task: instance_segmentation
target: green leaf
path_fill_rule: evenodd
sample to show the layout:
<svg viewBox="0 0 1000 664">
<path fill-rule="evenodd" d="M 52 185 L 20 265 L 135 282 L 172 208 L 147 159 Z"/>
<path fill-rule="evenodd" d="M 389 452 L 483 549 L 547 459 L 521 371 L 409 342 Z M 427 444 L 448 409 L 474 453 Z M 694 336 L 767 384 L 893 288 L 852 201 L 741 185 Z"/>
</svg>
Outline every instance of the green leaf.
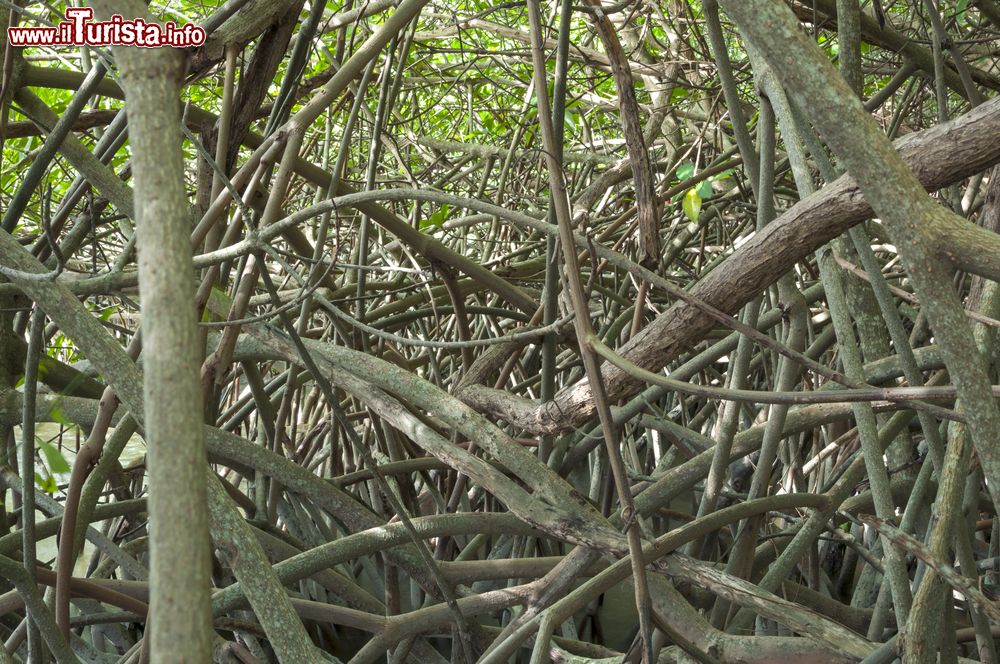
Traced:
<svg viewBox="0 0 1000 664">
<path fill-rule="evenodd" d="M 567 111 L 564 115 L 564 125 L 567 129 L 574 130 L 576 129 L 576 122 L 574 119 L 575 113 Z"/>
<path fill-rule="evenodd" d="M 711 197 L 713 193 L 712 183 L 711 179 L 700 182 L 696 188 L 698 195 L 703 199 Z"/>
<path fill-rule="evenodd" d="M 450 210 L 450 205 L 444 204 L 434 213 L 420 223 L 420 231 L 436 228 L 442 226 L 446 219 Z"/>
<path fill-rule="evenodd" d="M 960 23 L 964 21 L 968 4 L 968 0 L 958 0 L 956 4 L 956 20 Z"/>
<path fill-rule="evenodd" d="M 45 458 L 47 467 L 52 474 L 64 474 L 70 472 L 70 465 L 59 449 L 50 443 L 36 437 L 36 445 Z"/>
<path fill-rule="evenodd" d="M 684 180 L 688 179 L 694 175 L 695 168 L 693 162 L 685 162 L 678 166 L 676 173 L 678 180 Z"/>
<path fill-rule="evenodd" d="M 37 472 L 34 475 L 36 485 L 42 490 L 49 494 L 53 494 L 58 490 L 58 486 L 54 478 L 50 476 L 48 477 L 44 477 Z"/>
<path fill-rule="evenodd" d="M 54 421 L 66 427 L 74 427 L 75 425 L 62 411 L 57 401 L 51 407 L 49 413 L 53 420 Z"/>
<path fill-rule="evenodd" d="M 702 198 L 699 194 L 696 188 L 691 188 L 685 195 L 682 204 L 684 213 L 690 221 L 697 222 L 702 203 Z"/>
</svg>

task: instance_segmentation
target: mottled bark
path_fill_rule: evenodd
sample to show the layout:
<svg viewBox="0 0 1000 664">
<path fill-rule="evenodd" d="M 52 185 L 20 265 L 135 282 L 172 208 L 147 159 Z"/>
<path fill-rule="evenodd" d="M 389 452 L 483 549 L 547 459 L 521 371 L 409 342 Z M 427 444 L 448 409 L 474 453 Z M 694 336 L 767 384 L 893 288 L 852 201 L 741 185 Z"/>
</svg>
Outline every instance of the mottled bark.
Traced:
<svg viewBox="0 0 1000 664">
<path fill-rule="evenodd" d="M 181 140 L 179 91 L 185 71 L 184 54 L 172 49 L 143 49 L 118 47 L 113 50 L 125 90 L 134 177 L 143 344 L 145 427 L 150 466 L 151 610 L 148 648 L 153 661 L 208 662 L 212 651 L 210 599 L 211 574 L 205 451 L 201 420 L 197 321 L 194 303 L 194 276 Z M 123 11 L 142 17 L 146 6 L 135 0 L 126 3 L 94 0 L 95 11 L 102 20 Z"/>
</svg>

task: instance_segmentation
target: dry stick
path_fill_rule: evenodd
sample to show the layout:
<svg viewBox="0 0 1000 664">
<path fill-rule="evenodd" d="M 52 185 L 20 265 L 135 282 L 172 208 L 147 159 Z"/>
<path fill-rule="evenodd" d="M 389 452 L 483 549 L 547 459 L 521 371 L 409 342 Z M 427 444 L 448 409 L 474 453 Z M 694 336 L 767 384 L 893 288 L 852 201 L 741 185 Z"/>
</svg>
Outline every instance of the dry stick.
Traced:
<svg viewBox="0 0 1000 664">
<path fill-rule="evenodd" d="M 215 163 L 217 167 L 224 168 L 229 148 L 234 108 L 235 81 L 238 50 L 234 44 L 226 47 L 223 92 L 215 140 L 216 140 Z M 215 172 L 213 175 L 210 196 L 211 201 L 217 200 L 222 191 L 226 186 L 224 179 L 228 174 L 224 172 Z M 206 238 L 204 245 L 206 252 L 218 248 L 222 233 L 218 231 L 218 225 L 213 225 L 213 233 Z M 210 268 L 209 273 L 213 272 Z"/>
<path fill-rule="evenodd" d="M 652 169 L 639 118 L 639 111 L 629 64 L 613 25 L 604 13 L 598 0 L 588 0 L 594 11 L 591 16 L 608 57 L 618 93 L 621 122 L 633 176 L 633 186 L 635 193 L 639 232 L 639 263 L 645 265 L 655 265 L 660 258 L 659 207 L 655 194 Z"/>
<path fill-rule="evenodd" d="M 601 421 L 608 455 L 617 492 L 622 508 L 636 588 L 636 599 L 642 643 L 642 661 L 646 664 L 653 662 L 651 611 L 645 567 L 642 557 L 642 542 L 638 517 L 634 509 L 628 480 L 619 448 L 619 433 L 611 413 L 593 346 L 597 339 L 591 325 L 588 302 L 581 281 L 574 246 L 571 216 L 562 167 L 558 157 L 548 98 L 539 7 L 537 0 L 528 0 L 528 8 L 539 124 L 545 147 L 551 195 L 560 234 L 565 269 L 564 274 L 575 314 L 575 326 L 581 353 Z"/>
<path fill-rule="evenodd" d="M 386 113 L 392 81 L 392 59 L 397 46 L 398 36 L 393 37 L 386 52 L 379 84 L 379 95 L 377 100 L 372 132 L 367 158 L 364 189 L 370 190 L 375 188 L 375 179 L 382 145 L 381 140 L 386 120 Z M 366 317 L 366 302 L 364 298 L 365 293 L 369 260 L 369 234 L 371 222 L 369 216 L 362 214 L 357 234 L 356 249 L 357 255 L 355 275 L 357 299 L 356 306 L 356 317 L 363 322 Z M 360 336 L 361 349 L 368 350 L 367 337 Z"/>
<path fill-rule="evenodd" d="M 43 337 L 45 316 L 37 306 L 34 311 L 31 323 L 28 346 L 25 358 L 24 389 L 21 429 L 21 450 L 20 473 L 27 480 L 23 483 L 21 508 L 22 556 L 28 583 L 35 584 L 36 550 L 35 499 L 35 404 L 37 392 L 39 361 L 44 341 Z M 28 657 L 29 662 L 41 661 L 42 644 L 38 627 L 29 615 L 27 619 Z M 60 630 L 64 639 L 69 640 L 68 630 Z"/>
<path fill-rule="evenodd" d="M 64 505 L 63 525 L 60 534 L 56 567 L 55 600 L 56 621 L 68 639 L 70 616 L 70 588 L 75 562 L 82 550 L 84 527 L 78 531 L 78 517 L 86 512 L 81 510 L 81 500 L 85 482 L 103 451 L 108 430 L 119 405 L 119 401 L 112 388 L 107 386 L 101 396 L 95 421 L 86 441 L 77 454 L 72 467 Z M 126 352 L 131 360 L 137 359 L 142 345 L 141 333 L 135 333 Z"/>
</svg>

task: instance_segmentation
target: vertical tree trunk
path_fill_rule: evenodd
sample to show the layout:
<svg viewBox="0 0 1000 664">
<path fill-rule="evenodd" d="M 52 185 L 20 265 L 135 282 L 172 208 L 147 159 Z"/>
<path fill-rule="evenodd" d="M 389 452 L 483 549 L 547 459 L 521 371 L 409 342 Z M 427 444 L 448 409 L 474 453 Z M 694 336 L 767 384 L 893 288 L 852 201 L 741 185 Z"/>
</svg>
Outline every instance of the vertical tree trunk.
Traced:
<svg viewBox="0 0 1000 664">
<path fill-rule="evenodd" d="M 153 661 L 206 662 L 211 660 L 210 553 L 204 447 L 200 396 L 197 324 L 194 303 L 194 280 L 181 139 L 179 91 L 184 72 L 184 56 L 174 49 L 113 48 L 126 97 L 137 215 L 138 259 L 144 350 L 145 435 L 149 451 L 150 487 L 151 613 L 147 647 Z M 148 14 L 144 5 L 136 0 L 122 1 L 96 0 L 92 3 L 99 18 L 107 21 L 114 12 L 140 16 Z"/>
</svg>

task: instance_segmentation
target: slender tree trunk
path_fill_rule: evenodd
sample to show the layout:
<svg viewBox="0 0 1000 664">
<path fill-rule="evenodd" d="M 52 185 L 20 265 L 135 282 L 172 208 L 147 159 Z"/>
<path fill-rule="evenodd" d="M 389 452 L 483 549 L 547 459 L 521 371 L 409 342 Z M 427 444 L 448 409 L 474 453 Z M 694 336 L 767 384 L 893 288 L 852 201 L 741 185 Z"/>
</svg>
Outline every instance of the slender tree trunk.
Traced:
<svg viewBox="0 0 1000 664">
<path fill-rule="evenodd" d="M 185 69 L 184 56 L 177 50 L 117 47 L 113 51 L 125 90 L 135 186 L 144 371 L 145 427 L 150 472 L 151 608 L 147 647 L 152 661 L 203 662 L 211 660 L 210 549 L 205 471 L 206 461 L 202 428 L 197 327 L 189 215 L 184 184 L 179 92 Z M 140 1 L 94 0 L 95 11 L 103 21 L 118 12 L 144 17 L 148 11 Z"/>
</svg>

